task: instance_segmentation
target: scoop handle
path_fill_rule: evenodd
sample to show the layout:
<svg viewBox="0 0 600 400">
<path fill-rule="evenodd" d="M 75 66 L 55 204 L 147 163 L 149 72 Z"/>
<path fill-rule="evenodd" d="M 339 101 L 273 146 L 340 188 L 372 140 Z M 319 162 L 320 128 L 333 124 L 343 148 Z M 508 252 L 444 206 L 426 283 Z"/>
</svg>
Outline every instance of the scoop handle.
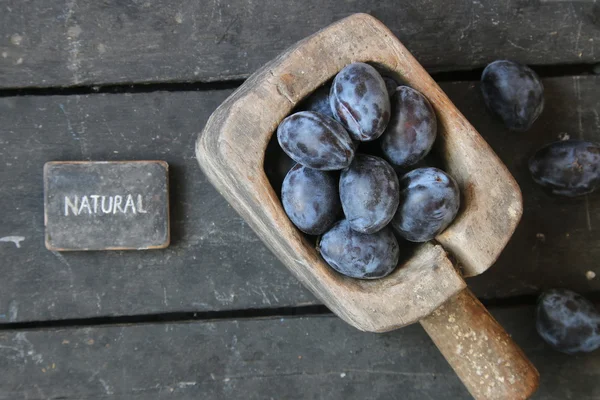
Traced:
<svg viewBox="0 0 600 400">
<path fill-rule="evenodd" d="M 453 297 L 431 314 L 420 321 L 420 323 L 449 363 L 473 397 L 479 400 L 510 400 L 527 399 L 537 390 L 539 383 L 539 373 L 520 348 L 468 288 Z"/>
</svg>

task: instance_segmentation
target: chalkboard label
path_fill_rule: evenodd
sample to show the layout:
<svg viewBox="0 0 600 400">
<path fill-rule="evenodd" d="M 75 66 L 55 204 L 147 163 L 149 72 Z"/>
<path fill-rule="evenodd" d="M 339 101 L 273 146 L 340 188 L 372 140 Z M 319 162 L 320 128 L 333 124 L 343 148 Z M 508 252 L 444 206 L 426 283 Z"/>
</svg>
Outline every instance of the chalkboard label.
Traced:
<svg viewBox="0 0 600 400">
<path fill-rule="evenodd" d="M 55 251 L 80 250 L 105 250 L 154 249 L 168 247 L 170 238 L 168 191 L 168 164 L 163 161 L 128 161 L 124 162 L 49 162 L 44 165 L 45 224 L 46 228 L 46 248 Z"/>
</svg>

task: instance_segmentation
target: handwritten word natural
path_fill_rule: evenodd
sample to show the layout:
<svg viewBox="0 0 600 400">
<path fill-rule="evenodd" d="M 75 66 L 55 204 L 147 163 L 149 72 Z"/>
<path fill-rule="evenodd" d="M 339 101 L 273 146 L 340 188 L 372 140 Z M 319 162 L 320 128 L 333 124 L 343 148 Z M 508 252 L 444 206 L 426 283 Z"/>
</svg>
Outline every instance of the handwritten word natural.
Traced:
<svg viewBox="0 0 600 400">
<path fill-rule="evenodd" d="M 139 194 L 135 197 L 132 194 L 111 196 L 99 195 L 72 196 L 64 196 L 64 216 L 72 215 L 76 216 L 84 214 L 91 215 L 104 215 L 121 213 L 124 214 L 143 214 L 147 213 L 143 204 L 143 196 Z"/>
</svg>

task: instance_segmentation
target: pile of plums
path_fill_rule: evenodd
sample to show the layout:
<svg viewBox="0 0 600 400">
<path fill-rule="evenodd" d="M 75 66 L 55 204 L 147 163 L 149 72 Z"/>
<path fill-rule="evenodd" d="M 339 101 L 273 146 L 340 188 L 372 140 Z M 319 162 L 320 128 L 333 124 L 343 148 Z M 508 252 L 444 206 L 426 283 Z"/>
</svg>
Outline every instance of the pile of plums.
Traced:
<svg viewBox="0 0 600 400">
<path fill-rule="evenodd" d="M 400 86 L 391 78 L 383 78 L 375 68 L 365 63 L 354 63 L 348 65 L 337 74 L 330 85 L 319 88 L 301 105 L 301 109 L 283 120 L 277 130 L 277 139 L 283 151 L 297 163 L 286 175 L 281 190 L 281 198 L 285 212 L 298 229 L 310 235 L 319 235 L 317 249 L 325 261 L 338 272 L 352 278 L 371 279 L 384 277 L 395 269 L 400 259 L 398 238 L 414 242 L 429 241 L 446 229 L 458 212 L 460 201 L 459 189 L 454 179 L 442 170 L 432 167 L 414 168 L 428 154 L 436 138 L 437 126 L 436 115 L 429 101 L 419 91 L 407 86 Z M 409 171 L 398 178 L 396 170 Z"/>
<path fill-rule="evenodd" d="M 366 279 L 381 278 L 392 272 L 399 261 L 399 239 L 415 242 L 427 242 L 446 229 L 456 216 L 461 201 L 458 186 L 452 177 L 438 168 L 420 167 L 435 141 L 437 127 L 436 116 L 428 100 L 419 92 L 407 86 L 399 86 L 394 79 L 382 76 L 369 64 L 355 63 L 347 66 L 335 77 L 332 84 L 321 87 L 302 103 L 299 111 L 286 118 L 279 126 L 277 133 L 279 145 L 297 164 L 286 174 L 281 191 L 284 209 L 292 222 L 304 233 L 320 236 L 316 246 L 324 260 L 337 271 L 350 277 Z M 487 107 L 511 131 L 524 132 L 532 126 L 544 109 L 544 90 L 541 80 L 529 67 L 507 60 L 497 60 L 484 69 L 481 80 L 483 98 Z M 600 313 L 591 302 L 574 292 L 564 289 L 551 289 L 540 295 L 536 315 L 536 328 L 541 337 L 554 348 L 565 353 L 589 352 L 600 347 Z M 566 140 L 550 143 L 538 150 L 529 161 L 529 169 L 534 181 L 553 194 L 571 197 L 588 194 L 600 187 L 600 144 L 578 140 Z"/>
</svg>

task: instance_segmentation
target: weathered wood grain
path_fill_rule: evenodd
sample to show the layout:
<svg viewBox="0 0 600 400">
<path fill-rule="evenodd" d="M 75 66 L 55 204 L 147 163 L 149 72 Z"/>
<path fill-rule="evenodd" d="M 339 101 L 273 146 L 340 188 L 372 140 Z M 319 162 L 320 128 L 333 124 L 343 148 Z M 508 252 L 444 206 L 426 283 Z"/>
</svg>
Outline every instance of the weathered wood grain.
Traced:
<svg viewBox="0 0 600 400">
<path fill-rule="evenodd" d="M 600 256 L 600 193 L 573 199 L 563 198 L 549 195 L 532 181 L 526 163 L 539 147 L 554 140 L 566 133 L 571 137 L 600 142 L 600 98 L 597 94 L 600 89 L 600 76 L 557 78 L 544 80 L 546 102 L 545 110 L 529 132 L 518 134 L 509 132 L 485 111 L 478 84 L 449 83 L 442 86 L 459 108 L 484 137 L 507 166 L 520 185 L 524 201 L 524 213 L 520 224 L 495 266 L 482 275 L 468 280 L 469 284 L 478 296 L 486 298 L 503 297 L 536 292 L 556 286 L 567 287 L 583 292 L 597 291 L 600 287 L 599 277 L 588 281 L 585 274 L 590 270 L 600 276 L 600 271 L 597 261 Z M 500 291 L 498 285 L 504 286 Z"/>
<path fill-rule="evenodd" d="M 198 139 L 196 153 L 200 165 L 211 182 L 248 223 L 265 243 L 293 274 L 339 317 L 358 329 L 373 332 L 389 331 L 423 319 L 452 366 L 475 399 L 489 399 L 493 384 L 498 394 L 494 399 L 527 399 L 538 387 L 538 374 L 520 350 L 468 290 L 457 296 L 464 284 L 440 247 L 423 244 L 391 274 L 382 279 L 370 281 L 354 281 L 334 272 L 319 256 L 317 251 L 289 221 L 265 173 L 265 152 L 275 129 L 300 101 L 351 62 L 371 62 L 422 93 L 429 99 L 438 118 L 438 139 L 435 145 L 436 152 L 463 192 L 461 211 L 453 223 L 436 239 L 457 258 L 466 276 L 477 275 L 488 269 L 495 261 L 514 231 L 522 213 L 521 191 L 503 164 L 422 67 L 381 22 L 366 14 L 354 14 L 295 44 L 256 72 L 212 114 Z M 489 341 L 489 351 L 477 358 L 451 357 L 449 347 L 464 345 L 481 354 L 482 348 L 446 333 L 447 320 L 425 317 L 442 305 L 451 313 L 456 312 L 455 325 L 463 333 L 476 326 Z M 490 370 L 500 357 L 506 358 L 505 366 Z M 476 373 L 488 368 L 491 373 L 482 377 Z"/>
<path fill-rule="evenodd" d="M 361 399 L 454 400 L 471 398 L 422 329 L 415 325 L 385 334 L 371 334 L 357 331 L 337 318 L 324 316 L 308 318 L 289 318 L 150 325 L 102 327 L 37 331 L 0 332 L 0 364 L 3 374 L 0 384 L 0 399 L 117 399 L 261 399 Z M 542 382 L 539 391 L 533 398 L 542 400 L 593 399 L 600 397 L 600 353 L 569 356 L 552 351 L 537 335 L 534 329 L 532 308 L 505 308 L 491 311 L 540 370 Z"/>
<path fill-rule="evenodd" d="M 328 307 L 347 322 L 362 330 L 380 332 L 398 328 L 423 318 L 462 288 L 463 284 L 451 267 L 449 273 L 443 261 L 435 255 L 434 247 L 422 248 L 394 273 L 383 279 L 359 282 L 335 273 L 321 258 L 312 244 L 290 222 L 264 171 L 265 150 L 276 128 L 301 100 L 351 62 L 371 62 L 422 93 L 429 99 L 438 117 L 438 138 L 434 148 L 463 192 L 461 211 L 453 223 L 436 239 L 457 258 L 467 276 L 480 274 L 492 265 L 511 236 L 521 216 L 522 207 L 520 190 L 502 163 L 421 66 L 381 22 L 366 14 L 356 14 L 333 24 L 296 44 L 257 71 L 211 115 L 196 144 L 196 153 L 200 165 L 211 182 L 249 224 L 280 260 Z M 422 268 L 423 260 L 430 260 L 433 269 Z"/>
<path fill-rule="evenodd" d="M 207 117 L 230 92 L 204 92 L 74 96 L 0 98 L 0 178 L 2 195 L 0 199 L 0 238 L 23 238 L 16 243 L 0 239 L 0 322 L 57 319 L 106 315 L 127 315 L 179 311 L 257 308 L 314 303 L 314 298 L 281 266 L 247 226 L 204 178 L 194 156 L 194 142 Z M 145 252 L 53 253 L 44 248 L 43 189 L 43 165 L 50 160 L 130 160 L 156 159 L 168 161 L 170 167 L 171 245 L 168 249 Z"/>
<path fill-rule="evenodd" d="M 457 374 L 474 399 L 497 400 L 514 400 L 529 399 L 538 388 L 539 382 L 539 373 L 521 349 L 504 329 L 491 315 L 470 290 L 465 289 L 431 314 L 419 322 Z"/>
<path fill-rule="evenodd" d="M 319 303 L 279 262 L 206 180 L 198 168 L 193 149 L 195 135 L 215 109 L 232 91 L 206 92 L 71 96 L 10 97 L 0 99 L 0 181 L 3 194 L 0 198 L 0 290 L 0 321 L 7 322 L 157 313 L 163 312 L 240 309 L 314 304 Z M 477 83 L 445 83 L 441 85 L 453 101 L 489 143 L 518 181 L 524 194 L 524 216 L 512 239 L 496 264 L 483 275 L 466 280 L 477 296 L 489 299 L 536 293 L 545 288 L 563 286 L 582 292 L 600 291 L 600 278 L 586 279 L 586 272 L 592 270 L 600 277 L 597 261 L 600 257 L 600 194 L 572 200 L 549 197 L 532 182 L 526 168 L 526 161 L 536 148 L 566 131 L 574 138 L 580 134 L 587 139 L 600 141 L 600 124 L 597 114 L 600 109 L 600 77 L 546 79 L 546 110 L 528 133 L 520 134 L 509 133 L 485 111 Z M 171 166 L 172 242 L 170 248 L 146 254 L 121 252 L 55 255 L 44 248 L 42 178 L 43 165 L 47 160 L 118 159 L 140 159 L 149 157 L 166 160 Z"/>
<path fill-rule="evenodd" d="M 501 2 L 491 0 L 413 1 L 409 0 L 376 2 L 365 0 L 325 2 L 314 0 L 300 2 L 289 0 L 273 2 L 236 0 L 191 2 L 187 1 L 53 0 L 32 2 L 19 0 L 5 0 L 0 5 L 0 88 L 88 85 L 139 82 L 211 81 L 244 78 L 292 44 L 337 20 L 357 12 L 367 12 L 382 20 L 403 42 L 424 66 L 431 70 L 454 70 L 480 67 L 497 58 L 508 58 L 531 64 L 591 63 L 599 60 L 595 48 L 600 39 L 600 6 L 594 1 L 559 1 L 525 0 Z"/>
</svg>

